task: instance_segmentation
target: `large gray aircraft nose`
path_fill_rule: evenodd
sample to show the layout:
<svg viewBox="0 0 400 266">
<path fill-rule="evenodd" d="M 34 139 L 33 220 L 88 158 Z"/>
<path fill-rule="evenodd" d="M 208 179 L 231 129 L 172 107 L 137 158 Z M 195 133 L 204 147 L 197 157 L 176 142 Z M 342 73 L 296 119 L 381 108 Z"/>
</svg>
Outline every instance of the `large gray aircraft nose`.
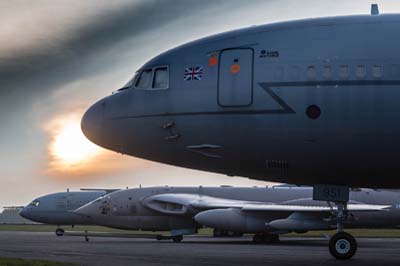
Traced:
<svg viewBox="0 0 400 266">
<path fill-rule="evenodd" d="M 26 207 L 24 207 L 19 213 L 19 215 L 26 219 L 30 219 L 29 211 L 28 211 Z"/>
<path fill-rule="evenodd" d="M 105 108 L 105 101 L 101 100 L 90 107 L 85 113 L 82 118 L 81 123 L 81 128 L 83 133 L 88 139 L 97 144 L 99 140 L 99 135 L 101 132 L 103 120 L 104 106 Z"/>
</svg>

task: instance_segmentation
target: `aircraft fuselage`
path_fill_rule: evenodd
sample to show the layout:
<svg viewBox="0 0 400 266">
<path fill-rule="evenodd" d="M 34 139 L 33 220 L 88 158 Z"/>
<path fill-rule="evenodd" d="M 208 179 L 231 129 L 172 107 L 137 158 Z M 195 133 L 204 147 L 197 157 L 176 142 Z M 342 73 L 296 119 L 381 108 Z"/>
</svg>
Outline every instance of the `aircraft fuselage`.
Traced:
<svg viewBox="0 0 400 266">
<path fill-rule="evenodd" d="M 400 187 L 398 162 L 400 142 L 400 125 L 396 122 L 400 115 L 400 37 L 400 15 L 340 17 L 294 21 L 254 27 L 213 36 L 181 46 L 157 56 L 141 68 L 130 85 L 98 102 L 87 111 L 82 121 L 82 128 L 86 136 L 94 143 L 117 152 L 172 165 L 255 179 L 300 184 L 334 184 L 358 187 Z"/>
</svg>

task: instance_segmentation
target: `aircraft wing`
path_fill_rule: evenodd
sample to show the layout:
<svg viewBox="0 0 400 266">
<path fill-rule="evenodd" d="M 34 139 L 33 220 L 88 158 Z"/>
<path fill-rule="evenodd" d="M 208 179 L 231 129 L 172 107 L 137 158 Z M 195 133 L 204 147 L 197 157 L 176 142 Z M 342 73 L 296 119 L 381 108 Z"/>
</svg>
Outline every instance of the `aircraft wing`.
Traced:
<svg viewBox="0 0 400 266">
<path fill-rule="evenodd" d="M 329 212 L 333 210 L 336 210 L 336 206 L 305 206 L 297 205 L 275 204 L 264 204 L 260 205 L 256 204 L 252 204 L 250 205 L 246 205 L 242 207 L 242 211 L 266 211 L 270 212 L 274 211 L 285 212 Z M 384 205 L 362 204 L 348 204 L 347 209 L 352 212 L 361 212 L 378 211 L 383 210 L 391 206 L 389 205 Z"/>
<path fill-rule="evenodd" d="M 164 194 L 160 194 L 148 197 L 141 202 L 146 207 L 165 214 L 185 214 L 191 212 L 201 211 L 215 209 L 221 209 L 232 208 L 239 209 L 244 212 L 285 212 L 290 213 L 294 212 L 311 213 L 331 212 L 337 208 L 335 206 L 323 205 L 317 204 L 315 201 L 315 205 L 309 204 L 291 204 L 287 203 L 283 204 L 278 204 L 265 202 L 249 201 L 234 200 L 196 194 L 183 194 L 168 193 Z M 348 204 L 348 211 L 355 212 L 379 211 L 391 207 L 388 205 L 381 205 L 350 203 L 352 204 Z"/>
</svg>

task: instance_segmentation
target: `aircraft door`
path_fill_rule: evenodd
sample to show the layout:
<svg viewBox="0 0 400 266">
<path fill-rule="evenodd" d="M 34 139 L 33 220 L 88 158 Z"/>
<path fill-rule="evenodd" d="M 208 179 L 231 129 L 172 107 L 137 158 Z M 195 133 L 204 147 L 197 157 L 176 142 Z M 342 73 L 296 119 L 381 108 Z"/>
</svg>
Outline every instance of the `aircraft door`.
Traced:
<svg viewBox="0 0 400 266">
<path fill-rule="evenodd" d="M 253 92 L 253 49 L 247 48 L 242 48 L 240 49 L 232 49 L 221 51 L 220 57 L 218 91 L 218 105 L 225 107 L 235 107 L 248 106 L 252 104 Z"/>
</svg>

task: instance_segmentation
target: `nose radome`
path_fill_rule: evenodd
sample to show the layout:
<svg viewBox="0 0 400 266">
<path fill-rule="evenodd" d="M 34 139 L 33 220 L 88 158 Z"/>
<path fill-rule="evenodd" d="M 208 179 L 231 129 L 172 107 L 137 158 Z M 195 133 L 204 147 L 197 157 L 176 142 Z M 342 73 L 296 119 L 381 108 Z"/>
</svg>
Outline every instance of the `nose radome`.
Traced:
<svg viewBox="0 0 400 266">
<path fill-rule="evenodd" d="M 99 133 L 100 135 L 103 121 L 103 114 L 105 106 L 105 101 L 101 100 L 90 107 L 84 114 L 81 121 L 81 128 L 84 135 L 90 140 L 95 143 L 97 143 L 99 138 Z"/>
<path fill-rule="evenodd" d="M 25 207 L 19 212 L 19 215 L 26 219 L 30 219 L 30 217 L 28 209 Z"/>
</svg>

